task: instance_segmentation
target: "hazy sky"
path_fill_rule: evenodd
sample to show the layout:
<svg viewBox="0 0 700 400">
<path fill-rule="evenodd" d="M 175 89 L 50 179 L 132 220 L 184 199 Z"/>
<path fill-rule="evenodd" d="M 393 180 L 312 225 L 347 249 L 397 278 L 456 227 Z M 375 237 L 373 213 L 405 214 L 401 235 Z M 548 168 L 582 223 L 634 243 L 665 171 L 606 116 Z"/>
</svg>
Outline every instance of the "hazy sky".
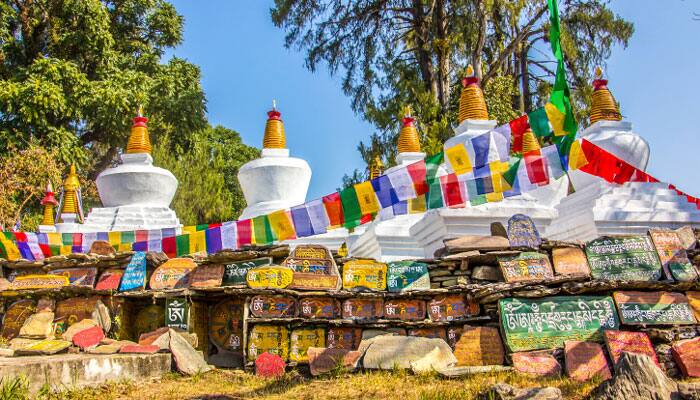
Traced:
<svg viewBox="0 0 700 400">
<path fill-rule="evenodd" d="M 270 22 L 269 10 L 273 1 L 190 0 L 172 0 L 180 14 L 185 17 L 184 43 L 170 53 L 199 65 L 202 71 L 202 83 L 208 99 L 208 113 L 211 124 L 220 124 L 240 132 L 245 143 L 261 147 L 266 118 L 272 99 L 276 99 L 284 121 L 288 147 L 292 155 L 306 159 L 312 168 L 313 174 L 307 200 L 336 191 L 344 173 L 364 166 L 356 148 L 359 142 L 371 136 L 372 127 L 351 111 L 349 99 L 341 93 L 339 78 L 331 78 L 323 68 L 313 74 L 304 67 L 304 56 L 294 49 L 284 49 L 284 33 Z M 698 93 L 700 95 L 700 21 L 693 21 L 693 12 L 700 12 L 700 1 L 662 0 L 614 0 L 611 8 L 635 24 L 635 32 L 627 49 L 615 48 L 607 68 L 609 87 L 621 104 L 621 112 L 633 125 L 634 130 L 648 141 L 652 150 L 648 172 L 660 179 L 674 184 L 690 194 L 700 196 L 700 178 L 696 171 L 700 149 Z"/>
</svg>

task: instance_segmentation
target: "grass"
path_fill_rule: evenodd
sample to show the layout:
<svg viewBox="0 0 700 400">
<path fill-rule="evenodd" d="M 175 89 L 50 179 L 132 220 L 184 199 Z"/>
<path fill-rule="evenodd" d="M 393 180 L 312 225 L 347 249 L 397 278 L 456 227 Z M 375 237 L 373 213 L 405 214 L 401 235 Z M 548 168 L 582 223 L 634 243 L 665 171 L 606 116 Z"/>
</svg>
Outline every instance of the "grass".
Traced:
<svg viewBox="0 0 700 400">
<path fill-rule="evenodd" d="M 583 399 L 596 386 L 597 382 L 580 383 L 564 378 L 549 378 L 531 377 L 508 372 L 481 374 L 461 379 L 443 379 L 435 375 L 415 375 L 402 371 L 378 371 L 349 374 L 337 373 L 318 378 L 308 378 L 295 371 L 288 373 L 281 380 L 266 380 L 241 371 L 218 370 L 192 377 L 185 377 L 175 374 L 169 374 L 156 381 L 134 383 L 130 382 L 114 383 L 93 388 L 65 390 L 59 393 L 43 393 L 38 397 L 43 400 L 183 400 L 224 400 L 258 398 L 263 399 L 312 399 L 317 400 L 362 399 L 440 400 L 471 399 L 495 383 L 502 382 L 521 388 L 530 387 L 552 386 L 560 388 L 567 399 Z"/>
</svg>

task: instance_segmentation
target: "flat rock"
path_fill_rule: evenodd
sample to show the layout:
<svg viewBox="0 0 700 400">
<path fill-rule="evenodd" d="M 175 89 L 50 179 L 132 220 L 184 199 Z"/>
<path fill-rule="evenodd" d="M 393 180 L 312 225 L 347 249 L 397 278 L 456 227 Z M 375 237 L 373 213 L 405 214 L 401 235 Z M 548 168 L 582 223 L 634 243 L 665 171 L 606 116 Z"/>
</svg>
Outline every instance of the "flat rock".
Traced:
<svg viewBox="0 0 700 400">
<path fill-rule="evenodd" d="M 135 345 L 135 343 L 130 341 L 116 341 L 110 344 L 100 345 L 93 347 L 87 349 L 86 352 L 92 354 L 115 354 L 119 352 L 124 346 L 131 345 Z"/>
<path fill-rule="evenodd" d="M 170 328 L 166 327 L 162 327 L 153 331 L 141 334 L 139 337 L 138 345 L 151 345 L 158 339 L 165 334 L 169 332 Z"/>
<path fill-rule="evenodd" d="M 111 331 L 111 317 L 109 309 L 102 301 L 98 300 L 92 313 L 92 319 L 95 320 L 105 333 Z"/>
<path fill-rule="evenodd" d="M 420 367 L 425 368 L 430 364 L 430 360 L 439 360 L 439 365 L 435 365 L 436 369 L 443 368 L 457 364 L 457 360 L 454 356 L 448 344 L 443 339 L 402 336 L 395 336 L 381 335 L 363 342 L 370 342 L 360 345 L 361 349 L 366 347 L 363 358 L 363 367 L 369 369 L 391 369 L 396 368 L 409 369 L 413 362 L 421 361 Z"/>
<path fill-rule="evenodd" d="M 520 389 L 504 383 L 496 383 L 480 395 L 480 399 L 487 400 L 559 400 L 563 399 L 562 394 L 560 389 L 551 387 L 538 388 Z"/>
<path fill-rule="evenodd" d="M 467 235 L 454 239 L 445 241 L 445 246 L 448 252 L 451 253 L 463 252 L 473 250 L 494 250 L 507 249 L 510 247 L 510 243 L 508 239 L 500 236 L 489 236 Z"/>
<path fill-rule="evenodd" d="M 68 341 L 72 341 L 75 334 L 86 329 L 98 326 L 97 322 L 91 319 L 84 319 L 68 327 L 62 335 L 62 339 Z"/>
<path fill-rule="evenodd" d="M 0 348 L 0 357 L 10 357 L 14 356 L 15 350 L 14 350 L 10 348 Z"/>
<path fill-rule="evenodd" d="M 632 400 L 664 400 L 680 398 L 678 383 L 667 377 L 651 358 L 642 354 L 623 352 L 615 366 L 615 373 L 613 378 L 603 383 L 592 393 L 591 398 L 598 400 L 615 400 L 619 399 Z"/>
<path fill-rule="evenodd" d="M 534 352 L 521 352 L 512 354 L 512 361 L 514 369 L 518 372 L 528 374 L 544 376 L 557 376 L 561 374 L 561 365 L 551 353 L 546 351 L 536 351 Z"/>
<path fill-rule="evenodd" d="M 696 338 L 692 339 L 682 340 L 673 344 L 672 347 L 672 354 L 674 360 L 685 376 L 692 377 L 700 377 L 700 338 Z"/>
<path fill-rule="evenodd" d="M 72 340 L 73 344 L 79 347 L 84 350 L 91 347 L 97 346 L 100 342 L 105 336 L 102 330 L 99 326 L 93 326 L 93 327 L 81 330 L 73 335 Z"/>
<path fill-rule="evenodd" d="M 9 348 L 12 350 L 16 351 L 23 348 L 30 346 L 41 341 L 41 340 L 36 339 L 18 338 L 14 338 L 9 341 Z"/>
<path fill-rule="evenodd" d="M 187 375 L 193 375 L 198 373 L 202 373 L 210 371 L 213 368 L 207 364 L 201 353 L 195 350 L 188 341 L 175 331 L 171 329 L 169 332 L 170 340 L 170 350 L 173 355 L 177 370 Z"/>
<path fill-rule="evenodd" d="M 586 381 L 598 375 L 603 381 L 612 378 L 609 366 L 601 345 L 595 342 L 575 341 L 565 341 L 565 363 L 567 375 L 571 378 L 578 381 Z"/>
<path fill-rule="evenodd" d="M 19 333 L 20 337 L 35 339 L 44 339 L 49 337 L 53 334 L 54 328 L 53 324 L 54 316 L 54 312 L 41 312 L 32 315 L 25 321 Z"/>
<path fill-rule="evenodd" d="M 476 280 L 495 281 L 493 282 L 503 281 L 503 276 L 499 268 L 492 266 L 485 266 L 481 265 L 479 266 L 475 266 L 472 270 L 471 278 Z"/>
<path fill-rule="evenodd" d="M 136 344 L 134 345 L 126 345 L 122 347 L 119 351 L 119 353 L 136 354 L 152 354 L 157 352 L 161 349 L 157 346 L 151 345 L 145 346 Z"/>
<path fill-rule="evenodd" d="M 412 372 L 417 374 L 422 373 L 426 373 L 449 368 L 455 366 L 457 361 L 454 355 L 450 352 L 445 352 L 441 347 L 435 347 L 423 357 L 410 363 Z"/>
<path fill-rule="evenodd" d="M 286 365 L 284 361 L 280 356 L 265 352 L 257 357 L 255 361 L 255 370 L 256 376 L 267 378 L 272 378 L 277 379 L 282 377 L 285 373 L 285 369 Z"/>
<path fill-rule="evenodd" d="M 313 376 L 317 376 L 326 373 L 330 372 L 338 368 L 342 368 L 351 371 L 357 368 L 359 359 L 362 353 L 361 352 L 335 348 L 328 348 L 308 347 L 307 354 L 309 360 L 310 372 Z"/>
<path fill-rule="evenodd" d="M 63 351 L 67 349 L 71 346 L 70 342 L 62 340 L 49 339 L 45 339 L 37 342 L 28 346 L 16 350 L 16 354 L 21 355 L 49 355 L 56 354 Z"/>
</svg>

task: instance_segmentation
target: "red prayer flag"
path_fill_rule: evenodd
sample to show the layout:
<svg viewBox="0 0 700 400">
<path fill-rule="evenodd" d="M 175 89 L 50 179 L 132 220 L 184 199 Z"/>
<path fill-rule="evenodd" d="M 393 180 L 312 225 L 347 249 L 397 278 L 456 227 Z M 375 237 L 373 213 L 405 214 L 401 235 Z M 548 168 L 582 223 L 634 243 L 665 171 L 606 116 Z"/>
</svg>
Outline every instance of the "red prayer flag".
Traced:
<svg viewBox="0 0 700 400">
<path fill-rule="evenodd" d="M 533 150 L 523 155 L 523 160 L 525 161 L 526 171 L 531 183 L 538 185 L 547 185 L 549 181 L 548 171 L 546 163 L 539 150 Z"/>
<path fill-rule="evenodd" d="M 513 152 L 517 153 L 521 153 L 523 150 L 523 136 L 524 134 L 530 126 L 528 120 L 528 116 L 524 115 L 514 120 L 509 122 L 510 129 L 511 131 L 512 143 L 511 147 Z"/>
<path fill-rule="evenodd" d="M 149 240 L 149 234 L 147 230 L 136 230 L 135 233 L 135 242 L 144 242 Z"/>
<path fill-rule="evenodd" d="M 245 220 L 236 221 L 237 231 L 237 242 L 239 248 L 251 244 L 252 240 L 252 219 L 247 219 Z"/>
<path fill-rule="evenodd" d="M 171 237 L 166 237 L 162 239 L 162 252 L 164 252 L 169 258 L 173 258 L 177 257 L 177 248 L 176 237 L 174 236 L 169 236 Z"/>
<path fill-rule="evenodd" d="M 429 189 L 428 185 L 426 181 L 426 165 L 424 160 L 407 165 L 407 169 L 412 179 L 416 194 L 416 196 L 420 196 L 426 194 Z"/>
<path fill-rule="evenodd" d="M 15 241 L 20 242 L 27 242 L 28 240 L 25 232 L 12 232 L 13 236 L 15 237 Z"/>
<path fill-rule="evenodd" d="M 451 173 L 440 177 L 440 183 L 442 188 L 443 194 L 443 198 L 445 202 L 448 207 L 457 206 L 461 205 L 465 203 L 460 188 L 460 183 L 455 173 Z"/>
<path fill-rule="evenodd" d="M 342 209 L 342 205 L 340 195 L 338 192 L 325 196 L 322 199 L 327 214 L 329 219 L 329 223 L 331 227 L 338 227 L 344 225 L 344 215 Z"/>
</svg>

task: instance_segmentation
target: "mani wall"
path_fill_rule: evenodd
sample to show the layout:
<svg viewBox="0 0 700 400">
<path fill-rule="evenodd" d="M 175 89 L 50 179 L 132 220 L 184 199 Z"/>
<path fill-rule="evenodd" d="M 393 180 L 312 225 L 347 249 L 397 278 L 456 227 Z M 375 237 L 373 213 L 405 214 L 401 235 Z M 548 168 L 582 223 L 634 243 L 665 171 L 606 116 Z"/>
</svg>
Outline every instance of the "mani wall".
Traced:
<svg viewBox="0 0 700 400">
<path fill-rule="evenodd" d="M 202 256 L 168 259 L 163 253 L 117 252 L 106 242 L 95 242 L 90 253 L 56 256 L 40 261 L 2 261 L 3 278 L 0 282 L 2 321 L 0 348 L 1 355 L 52 354 L 65 351 L 97 353 L 158 352 L 152 342 L 162 326 L 181 331 L 194 348 L 203 352 L 208 363 L 222 367 L 246 367 L 264 352 L 275 354 L 292 366 L 308 363 L 308 348 L 330 348 L 351 351 L 361 348 L 361 342 L 384 333 L 444 339 L 460 366 L 512 365 L 518 371 L 546 374 L 562 372 L 582 381 L 598 374 L 609 378 L 613 364 L 625 350 L 649 355 L 670 376 L 700 376 L 697 354 L 700 350 L 700 284 L 696 267 L 700 259 L 695 231 L 687 227 L 676 230 L 652 230 L 645 236 L 599 238 L 586 244 L 541 241 L 529 217 L 513 216 L 507 230 L 498 224 L 492 227 L 493 236 L 469 236 L 449 240 L 433 259 L 380 263 L 373 260 L 343 258 L 318 245 L 254 247 Z M 93 333 L 75 335 L 87 326 Z"/>
</svg>

